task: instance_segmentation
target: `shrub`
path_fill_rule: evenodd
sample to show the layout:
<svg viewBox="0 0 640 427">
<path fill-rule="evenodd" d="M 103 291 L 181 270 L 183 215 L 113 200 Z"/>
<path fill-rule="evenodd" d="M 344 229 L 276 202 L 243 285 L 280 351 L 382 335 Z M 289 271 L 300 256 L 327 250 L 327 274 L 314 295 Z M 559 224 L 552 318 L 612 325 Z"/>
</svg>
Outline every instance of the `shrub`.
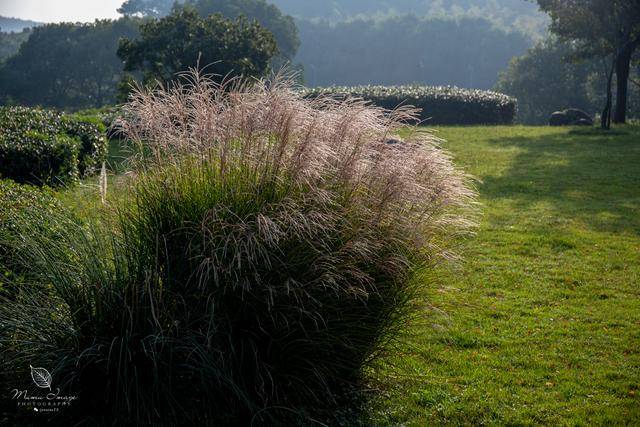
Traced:
<svg viewBox="0 0 640 427">
<path fill-rule="evenodd" d="M 43 110 L 20 107 L 0 107 L 0 175 L 22 183 L 42 184 L 53 185 L 75 180 L 79 175 L 83 177 L 95 172 L 106 156 L 106 141 L 99 127 L 50 110 Z"/>
<path fill-rule="evenodd" d="M 138 93 L 126 108 L 124 131 L 141 148 L 128 187 L 102 221 L 87 228 L 65 214 L 56 220 L 63 232 L 54 238 L 34 231 L 28 220 L 18 234 L 24 243 L 16 249 L 17 258 L 32 268 L 36 283 L 52 283 L 50 293 L 39 287 L 25 288 L 17 302 L 0 301 L 0 344 L 9 343 L 7 358 L 52 367 L 57 380 L 82 396 L 76 410 L 113 423 L 149 424 L 162 423 L 239 425 L 284 423 L 291 413 L 309 417 L 331 411 L 343 388 L 360 384 L 364 369 L 386 346 L 402 323 L 413 289 L 408 280 L 414 269 L 446 256 L 452 238 L 470 229 L 467 215 L 476 195 L 431 134 L 412 131 L 402 143 L 389 144 L 385 141 L 415 116 L 408 108 L 390 112 L 353 100 L 303 99 L 286 81 L 258 82 L 252 86 L 218 85 L 196 74 L 188 84 L 165 90 Z"/>
<path fill-rule="evenodd" d="M 399 86 L 357 86 L 355 87 L 338 87 L 312 88 L 303 90 L 304 96 L 313 97 L 321 95 L 328 95 L 342 98 L 349 96 L 363 99 L 372 103 L 377 106 L 391 110 L 402 105 L 410 105 L 422 110 L 418 119 L 430 125 L 447 125 L 510 124 L 514 122 L 517 111 L 517 100 L 501 93 L 472 89 L 462 89 L 455 87 Z"/>
</svg>

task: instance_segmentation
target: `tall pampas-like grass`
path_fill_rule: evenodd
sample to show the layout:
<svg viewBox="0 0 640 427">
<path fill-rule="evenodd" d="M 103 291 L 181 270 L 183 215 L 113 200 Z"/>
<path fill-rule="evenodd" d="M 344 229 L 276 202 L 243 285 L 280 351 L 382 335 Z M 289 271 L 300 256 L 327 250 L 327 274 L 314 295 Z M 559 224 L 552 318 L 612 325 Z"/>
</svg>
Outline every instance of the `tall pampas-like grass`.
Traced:
<svg viewBox="0 0 640 427">
<path fill-rule="evenodd" d="M 33 366 L 47 366 L 82 397 L 73 414 L 103 423 L 254 425 L 292 424 L 322 419 L 331 412 L 346 387 L 359 387 L 363 372 L 402 326 L 416 282 L 409 279 L 417 268 L 430 268 L 437 260 L 452 257 L 451 242 L 472 230 L 475 194 L 466 175 L 459 171 L 433 135 L 405 128 L 416 117 L 413 109 L 382 110 L 357 99 L 303 98 L 286 77 L 248 83 L 235 80 L 217 83 L 198 72 L 189 72 L 174 87 L 138 90 L 126 106 L 120 128 L 138 148 L 124 192 L 114 200 L 114 210 L 98 224 L 84 225 L 61 213 L 62 226 L 54 238 L 36 230 L 27 212 L 22 232 L 0 235 L 5 245 L 14 245 L 17 259 L 31 268 L 30 280 L 46 286 L 23 287 L 18 298 L 0 305 L 0 339 L 6 359 L 29 360 Z"/>
</svg>

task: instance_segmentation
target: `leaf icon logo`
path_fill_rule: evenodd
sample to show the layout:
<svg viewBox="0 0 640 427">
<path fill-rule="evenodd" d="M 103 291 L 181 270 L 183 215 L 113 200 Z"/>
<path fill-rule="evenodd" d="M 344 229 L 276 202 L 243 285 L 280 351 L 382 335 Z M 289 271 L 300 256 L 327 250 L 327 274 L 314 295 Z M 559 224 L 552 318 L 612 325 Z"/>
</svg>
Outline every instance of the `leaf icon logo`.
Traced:
<svg viewBox="0 0 640 427">
<path fill-rule="evenodd" d="M 31 375 L 34 382 L 38 387 L 43 388 L 49 388 L 51 391 L 52 378 L 51 374 L 47 370 L 43 368 L 35 368 L 30 365 L 31 371 Z"/>
</svg>

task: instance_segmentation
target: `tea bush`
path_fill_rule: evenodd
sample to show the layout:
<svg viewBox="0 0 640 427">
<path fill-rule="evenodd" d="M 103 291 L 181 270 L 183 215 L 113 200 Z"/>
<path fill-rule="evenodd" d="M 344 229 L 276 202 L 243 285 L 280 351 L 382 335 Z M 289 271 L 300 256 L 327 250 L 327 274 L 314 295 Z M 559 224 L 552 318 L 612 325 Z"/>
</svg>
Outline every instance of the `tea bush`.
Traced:
<svg viewBox="0 0 640 427">
<path fill-rule="evenodd" d="M 517 100 L 501 93 L 472 89 L 463 89 L 455 87 L 404 86 L 357 86 L 353 87 L 332 87 L 303 89 L 303 94 L 308 97 L 315 97 L 321 95 L 343 98 L 349 96 L 363 99 L 371 102 L 375 105 L 390 110 L 402 105 L 410 105 L 422 110 L 418 118 L 428 125 L 490 125 L 512 124 L 515 119 L 517 111 Z"/>
<path fill-rule="evenodd" d="M 106 156 L 107 145 L 103 129 L 91 123 L 84 122 L 73 117 L 50 110 L 33 109 L 22 107 L 0 107 L 0 177 L 9 178 L 21 183 L 55 185 L 75 180 L 79 177 L 87 176 L 95 172 Z"/>
<path fill-rule="evenodd" d="M 0 234 L 0 242 L 7 241 L 20 264 L 29 268 L 34 286 L 23 288 L 15 301 L 0 300 L 0 345 L 7 345 L 6 361 L 29 360 L 32 365 L 52 367 L 54 376 L 80 399 L 65 420 L 75 413 L 79 422 L 150 425 L 288 425 L 296 418 L 317 419 L 331 413 L 346 387 L 361 388 L 364 369 L 388 346 L 402 326 L 417 282 L 410 280 L 413 270 L 448 257 L 452 241 L 470 230 L 475 195 L 467 180 L 429 133 L 412 132 L 399 144 L 387 144 L 387 139 L 415 117 L 407 110 L 390 112 L 355 101 L 336 101 L 329 98 L 303 99 L 287 81 L 257 82 L 250 86 L 232 82 L 219 85 L 195 73 L 186 85 L 136 94 L 125 108 L 123 131 L 140 149 L 123 193 L 114 198 L 101 220 L 86 227 L 64 212 L 56 216 L 61 234 L 38 233 L 36 214 L 16 232 Z"/>
</svg>

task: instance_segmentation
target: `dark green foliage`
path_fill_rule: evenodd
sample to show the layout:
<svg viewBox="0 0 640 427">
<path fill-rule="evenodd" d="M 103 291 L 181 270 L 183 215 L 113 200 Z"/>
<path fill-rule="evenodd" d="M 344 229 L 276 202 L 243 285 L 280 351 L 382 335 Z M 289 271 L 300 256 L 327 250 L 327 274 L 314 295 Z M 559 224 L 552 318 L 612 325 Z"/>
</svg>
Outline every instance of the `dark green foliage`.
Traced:
<svg viewBox="0 0 640 427">
<path fill-rule="evenodd" d="M 518 32 L 510 32 L 496 27 L 491 21 L 480 18 L 464 18 L 457 20 L 446 18 L 424 18 L 409 15 L 381 20 L 370 18 L 338 23 L 333 25 L 323 22 L 298 21 L 302 46 L 296 59 L 304 66 L 306 84 L 313 86 L 376 84 L 381 85 L 421 84 L 432 85 L 453 85 L 472 88 L 489 89 L 495 85 L 499 72 L 505 68 L 512 57 L 525 53 L 531 44 L 530 39 Z"/>
<path fill-rule="evenodd" d="M 232 19 L 236 19 L 243 14 L 250 21 L 256 20 L 261 25 L 272 33 L 277 43 L 279 54 L 279 62 L 276 66 L 287 61 L 292 61 L 298 50 L 300 43 L 298 36 L 298 31 L 293 19 L 289 16 L 285 15 L 275 6 L 264 0 L 187 0 L 186 4 L 191 5 L 203 16 L 220 13 L 227 18 Z"/>
<path fill-rule="evenodd" d="M 126 39 L 121 41 L 118 54 L 125 62 L 125 71 L 142 71 L 146 82 L 153 82 L 157 80 L 163 83 L 169 82 L 177 78 L 177 74 L 199 65 L 206 68 L 206 72 L 221 76 L 233 75 L 247 78 L 262 76 L 267 72 L 270 60 L 277 52 L 276 42 L 269 32 L 256 23 L 250 23 L 244 18 L 240 18 L 235 21 L 228 20 L 217 14 L 202 19 L 193 8 L 178 8 L 170 15 L 162 19 L 143 23 L 140 28 L 140 38 L 135 40 Z"/>
<path fill-rule="evenodd" d="M 108 139 L 116 139 L 121 138 L 120 131 L 116 125 L 116 121 L 121 116 L 120 107 L 116 106 L 109 107 L 104 107 L 97 109 L 88 109 L 79 111 L 72 116 L 80 122 L 90 123 L 99 128 L 101 132 L 105 132 Z"/>
<path fill-rule="evenodd" d="M 17 53 L 20 47 L 20 45 L 26 41 L 31 33 L 31 29 L 26 29 L 22 31 L 15 33 L 8 33 L 0 32 L 0 62 Z"/>
<path fill-rule="evenodd" d="M 469 125 L 474 124 L 510 124 L 514 122 L 518 106 L 517 100 L 504 94 L 488 91 L 462 89 L 454 87 L 401 86 L 358 86 L 354 87 L 341 87 L 313 88 L 304 90 L 305 96 L 314 97 L 321 95 L 334 95 L 338 97 L 351 96 L 364 99 L 371 102 L 375 105 L 388 109 L 394 109 L 399 106 L 409 105 L 422 109 L 420 118 L 426 125 L 447 124 Z"/>
<path fill-rule="evenodd" d="M 0 176 L 24 183 L 56 185 L 75 180 L 79 177 L 92 174 L 106 157 L 106 140 L 100 129 L 96 126 L 50 110 L 31 109 L 23 107 L 1 107 L 0 112 Z"/>
<path fill-rule="evenodd" d="M 609 118 L 612 114 L 614 123 L 625 123 L 627 117 L 629 81 L 632 59 L 640 47 L 640 0 L 584 0 L 578 1 L 536 0 L 541 9 L 549 14 L 551 18 L 550 30 L 564 41 L 571 41 L 582 57 L 603 59 L 609 63 L 606 89 L 607 99 L 602 116 L 602 129 L 609 129 Z M 616 78 L 615 110 L 612 110 L 612 81 L 614 70 Z"/>
<path fill-rule="evenodd" d="M 118 82 L 121 78 L 123 65 L 116 53 L 119 40 L 123 37 L 133 38 L 137 35 L 137 19 L 123 18 L 116 21 L 104 20 L 89 24 L 73 24 L 69 23 L 51 24 L 33 29 L 30 37 L 20 48 L 16 55 L 7 59 L 4 65 L 0 67 L 0 102 L 7 104 L 15 104 L 72 109 L 85 108 L 115 103 Z"/>
<path fill-rule="evenodd" d="M 278 45 L 279 53 L 276 59 L 276 67 L 286 61 L 290 61 L 294 58 L 300 43 L 298 37 L 296 25 L 291 17 L 283 14 L 277 7 L 263 0 L 147 0 L 126 0 L 118 11 L 126 15 L 139 15 L 159 18 L 168 15 L 174 5 L 186 5 L 194 7 L 203 18 L 213 14 L 220 13 L 228 19 L 236 19 L 243 14 L 250 21 L 255 20 L 273 34 Z"/>
<path fill-rule="evenodd" d="M 594 117 L 601 112 L 604 101 L 603 87 L 606 81 L 606 74 L 600 61 L 592 59 L 571 60 L 576 54 L 571 44 L 560 42 L 554 38 L 550 38 L 534 46 L 523 56 L 514 58 L 507 69 L 501 73 L 495 89 L 518 99 L 518 122 L 529 124 L 547 124 L 551 113 L 569 108 L 580 108 Z M 631 86 L 629 92 L 629 115 L 636 118 L 640 112 L 640 86 Z M 638 79 L 638 70 L 632 70 L 633 79 Z"/>
<path fill-rule="evenodd" d="M 573 51 L 569 45 L 550 39 L 529 50 L 527 54 L 513 59 L 507 70 L 502 73 L 495 89 L 519 99 L 518 122 L 533 124 L 547 124 L 551 113 L 568 108 L 578 108 L 586 111 L 593 116 L 600 110 L 601 105 L 590 98 L 590 84 L 592 75 L 597 82 L 603 81 L 598 78 L 600 69 L 593 62 L 573 63 L 566 60 Z"/>
</svg>

